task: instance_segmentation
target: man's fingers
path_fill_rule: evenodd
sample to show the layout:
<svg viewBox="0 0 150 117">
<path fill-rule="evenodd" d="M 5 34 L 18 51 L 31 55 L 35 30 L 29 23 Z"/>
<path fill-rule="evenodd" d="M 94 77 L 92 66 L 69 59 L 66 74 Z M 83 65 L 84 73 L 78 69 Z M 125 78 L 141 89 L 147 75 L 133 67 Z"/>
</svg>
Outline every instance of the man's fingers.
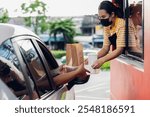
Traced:
<svg viewBox="0 0 150 117">
<path fill-rule="evenodd" d="M 84 62 L 84 64 L 88 64 L 88 59 L 85 59 Z"/>
<path fill-rule="evenodd" d="M 90 73 L 90 71 L 86 69 L 85 68 L 86 72 Z"/>
<path fill-rule="evenodd" d="M 63 64 L 59 66 L 59 70 L 62 70 L 64 68 L 64 64 Z"/>
</svg>

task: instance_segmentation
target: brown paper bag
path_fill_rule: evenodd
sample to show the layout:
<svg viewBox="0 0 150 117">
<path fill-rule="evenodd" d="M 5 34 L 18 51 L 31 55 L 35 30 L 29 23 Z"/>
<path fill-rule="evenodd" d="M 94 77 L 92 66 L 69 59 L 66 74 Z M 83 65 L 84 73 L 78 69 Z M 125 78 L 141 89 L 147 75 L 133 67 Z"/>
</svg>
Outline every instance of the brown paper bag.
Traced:
<svg viewBox="0 0 150 117">
<path fill-rule="evenodd" d="M 67 44 L 66 49 L 66 64 L 70 66 L 77 66 L 81 65 L 84 61 L 83 53 L 83 49 L 82 44 Z"/>
</svg>

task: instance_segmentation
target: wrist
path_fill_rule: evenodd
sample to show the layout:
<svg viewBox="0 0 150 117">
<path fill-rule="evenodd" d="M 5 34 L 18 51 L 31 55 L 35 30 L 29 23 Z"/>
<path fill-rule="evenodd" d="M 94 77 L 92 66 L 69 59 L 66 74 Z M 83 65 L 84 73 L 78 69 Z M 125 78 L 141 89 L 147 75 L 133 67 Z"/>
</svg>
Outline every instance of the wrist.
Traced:
<svg viewBox="0 0 150 117">
<path fill-rule="evenodd" d="M 101 58 L 101 57 L 98 53 L 97 55 L 97 59 Z"/>
<path fill-rule="evenodd" d="M 106 59 L 104 58 L 99 59 L 104 63 L 106 62 Z"/>
<path fill-rule="evenodd" d="M 79 74 L 79 70 L 77 69 L 71 72 L 75 73 L 74 74 L 74 75 L 78 75 Z"/>
</svg>

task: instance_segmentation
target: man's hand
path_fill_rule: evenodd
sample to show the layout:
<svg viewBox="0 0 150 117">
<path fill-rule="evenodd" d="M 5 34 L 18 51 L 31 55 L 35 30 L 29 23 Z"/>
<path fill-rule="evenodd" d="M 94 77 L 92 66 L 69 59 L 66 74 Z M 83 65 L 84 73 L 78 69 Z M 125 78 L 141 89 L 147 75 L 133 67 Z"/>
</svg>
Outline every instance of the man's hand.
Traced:
<svg viewBox="0 0 150 117">
<path fill-rule="evenodd" d="M 77 76 L 81 77 L 82 76 L 87 76 L 87 73 L 90 73 L 90 71 L 84 68 L 84 64 L 82 64 L 79 66 L 78 67 L 76 71 L 77 71 Z"/>
</svg>

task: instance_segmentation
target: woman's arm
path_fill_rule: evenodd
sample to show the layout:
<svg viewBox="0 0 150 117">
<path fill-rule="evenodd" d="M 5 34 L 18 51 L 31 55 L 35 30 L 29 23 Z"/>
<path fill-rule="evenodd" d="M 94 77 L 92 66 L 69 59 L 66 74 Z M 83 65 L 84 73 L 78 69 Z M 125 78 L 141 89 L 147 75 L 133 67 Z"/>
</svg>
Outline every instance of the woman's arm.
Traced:
<svg viewBox="0 0 150 117">
<path fill-rule="evenodd" d="M 92 66 L 94 69 L 97 69 L 101 67 L 102 65 L 103 64 L 108 61 L 113 59 L 117 57 L 123 52 L 124 48 L 125 47 L 120 47 L 118 48 L 105 56 L 101 58 L 96 61 L 95 62 Z"/>
<path fill-rule="evenodd" d="M 117 57 L 123 52 L 124 48 L 122 47 L 120 47 L 118 48 L 105 56 L 101 58 L 102 60 L 103 58 L 104 62 L 111 60 Z"/>
<path fill-rule="evenodd" d="M 105 44 L 100 51 L 99 51 L 97 56 L 99 57 L 97 58 L 105 57 L 103 56 L 107 55 L 110 49 L 110 45 L 106 46 Z"/>
</svg>

